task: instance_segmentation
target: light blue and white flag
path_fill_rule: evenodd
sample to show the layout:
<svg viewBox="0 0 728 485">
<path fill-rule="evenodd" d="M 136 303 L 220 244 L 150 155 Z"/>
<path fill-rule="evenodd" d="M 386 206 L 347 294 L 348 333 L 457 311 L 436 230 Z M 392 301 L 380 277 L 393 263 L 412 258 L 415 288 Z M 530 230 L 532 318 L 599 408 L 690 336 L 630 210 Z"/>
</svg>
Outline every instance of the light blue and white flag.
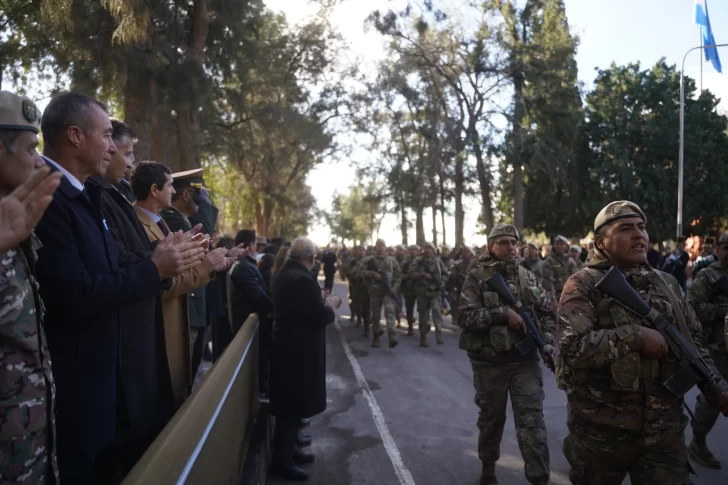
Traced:
<svg viewBox="0 0 728 485">
<path fill-rule="evenodd" d="M 701 28 L 703 44 L 704 46 L 716 44 L 712 31 L 709 19 L 707 0 L 695 0 L 695 23 Z M 710 61 L 716 71 L 722 74 L 722 67 L 716 47 L 704 49 L 706 61 Z"/>
</svg>

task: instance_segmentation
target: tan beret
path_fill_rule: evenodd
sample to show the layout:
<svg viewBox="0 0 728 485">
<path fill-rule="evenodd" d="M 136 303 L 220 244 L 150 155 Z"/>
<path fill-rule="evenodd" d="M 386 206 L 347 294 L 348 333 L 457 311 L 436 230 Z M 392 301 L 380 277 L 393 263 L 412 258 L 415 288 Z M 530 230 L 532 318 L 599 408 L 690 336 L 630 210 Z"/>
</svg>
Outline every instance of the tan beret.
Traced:
<svg viewBox="0 0 728 485">
<path fill-rule="evenodd" d="M 424 245 L 424 247 L 428 247 L 432 249 L 433 251 L 437 251 L 436 245 L 430 242 L 426 242 Z"/>
<path fill-rule="evenodd" d="M 568 246 L 570 246 L 570 242 L 565 236 L 561 235 L 557 235 L 554 239 L 554 244 L 557 242 L 562 242 Z"/>
<path fill-rule="evenodd" d="M 488 236 L 488 243 L 490 244 L 496 242 L 499 238 L 506 237 L 512 237 L 519 241 L 520 237 L 516 227 L 511 224 L 506 224 L 500 223 L 495 225 Z"/>
<path fill-rule="evenodd" d="M 467 246 L 463 246 L 462 249 L 463 252 L 467 252 L 474 256 L 477 256 L 475 251 L 471 248 Z"/>
<path fill-rule="evenodd" d="M 718 245 L 720 246 L 724 244 L 728 244 L 728 231 L 727 231 L 720 235 Z"/>
<path fill-rule="evenodd" d="M 23 131 L 31 131 L 37 134 L 38 130 L 40 114 L 35 104 L 31 99 L 5 91 L 0 91 L 0 129 L 4 130 Z"/>
<path fill-rule="evenodd" d="M 637 204 L 629 201 L 621 200 L 623 201 L 615 201 L 610 203 L 601 210 L 595 219 L 594 224 L 594 231 L 595 233 L 604 226 L 616 220 L 631 217 L 640 217 L 646 224 L 646 217 L 644 213 Z"/>
<path fill-rule="evenodd" d="M 400 250 L 404 251 L 406 250 L 404 246 L 400 244 L 400 245 L 395 246 L 395 250 Z"/>
<path fill-rule="evenodd" d="M 528 242 L 527 245 L 537 250 L 540 250 L 539 246 L 536 243 L 532 242 Z"/>
<path fill-rule="evenodd" d="M 581 252 L 581 247 L 577 245 L 572 245 L 569 247 L 569 251 L 572 251 Z"/>
<path fill-rule="evenodd" d="M 408 250 L 413 250 L 418 251 L 420 250 L 419 246 L 415 245 L 410 245 L 408 248 Z"/>
</svg>

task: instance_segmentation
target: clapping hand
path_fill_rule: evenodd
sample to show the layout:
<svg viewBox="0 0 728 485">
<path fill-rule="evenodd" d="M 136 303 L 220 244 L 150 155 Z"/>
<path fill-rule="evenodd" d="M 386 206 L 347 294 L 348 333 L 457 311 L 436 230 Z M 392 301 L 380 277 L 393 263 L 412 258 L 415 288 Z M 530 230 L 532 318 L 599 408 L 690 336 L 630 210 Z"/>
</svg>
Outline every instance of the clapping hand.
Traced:
<svg viewBox="0 0 728 485">
<path fill-rule="evenodd" d="M 0 254 L 16 246 L 29 237 L 32 231 L 38 223 L 52 200 L 53 194 L 59 185 L 62 177 L 60 171 L 50 174 L 50 170 L 47 166 L 43 166 L 31 177 L 24 183 L 18 187 L 8 196 L 0 199 Z"/>
<path fill-rule="evenodd" d="M 335 310 L 339 309 L 340 308 L 342 304 L 342 300 L 339 296 L 335 295 L 330 295 L 325 298 L 325 305 Z"/>
</svg>

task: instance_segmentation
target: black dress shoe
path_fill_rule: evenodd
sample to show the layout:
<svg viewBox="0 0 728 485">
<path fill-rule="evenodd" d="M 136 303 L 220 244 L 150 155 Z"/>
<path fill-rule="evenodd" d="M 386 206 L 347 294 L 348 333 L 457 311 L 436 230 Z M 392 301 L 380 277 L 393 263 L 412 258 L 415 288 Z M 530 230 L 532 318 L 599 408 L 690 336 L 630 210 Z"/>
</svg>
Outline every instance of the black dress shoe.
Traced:
<svg viewBox="0 0 728 485">
<path fill-rule="evenodd" d="M 311 436 L 307 433 L 299 432 L 297 438 L 297 445 L 300 446 L 310 446 L 312 442 Z"/>
<path fill-rule="evenodd" d="M 305 418 L 307 419 L 302 419 L 300 423 L 300 427 L 303 428 L 308 427 L 311 423 L 311 419 Z"/>
<path fill-rule="evenodd" d="M 308 473 L 303 470 L 295 465 L 273 464 L 270 470 L 271 475 L 283 478 L 290 481 L 307 481 L 309 477 Z"/>
<path fill-rule="evenodd" d="M 292 455 L 293 462 L 297 465 L 303 465 L 313 463 L 315 459 L 315 455 L 311 453 L 307 453 L 300 450 L 296 449 Z"/>
</svg>

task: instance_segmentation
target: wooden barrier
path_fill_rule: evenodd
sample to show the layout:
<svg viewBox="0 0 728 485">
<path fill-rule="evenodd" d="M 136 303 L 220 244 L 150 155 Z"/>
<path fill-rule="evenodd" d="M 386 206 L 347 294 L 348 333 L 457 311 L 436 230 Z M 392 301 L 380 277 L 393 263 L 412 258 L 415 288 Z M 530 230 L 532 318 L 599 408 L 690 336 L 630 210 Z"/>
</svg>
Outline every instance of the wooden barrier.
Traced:
<svg viewBox="0 0 728 485">
<path fill-rule="evenodd" d="M 212 368 L 197 389 L 187 400 L 124 480 L 122 485 L 212 484 L 221 485 L 228 484 L 233 485 L 239 483 L 260 407 L 257 390 L 258 318 L 253 314 L 244 324 L 231 343 Z"/>
</svg>

